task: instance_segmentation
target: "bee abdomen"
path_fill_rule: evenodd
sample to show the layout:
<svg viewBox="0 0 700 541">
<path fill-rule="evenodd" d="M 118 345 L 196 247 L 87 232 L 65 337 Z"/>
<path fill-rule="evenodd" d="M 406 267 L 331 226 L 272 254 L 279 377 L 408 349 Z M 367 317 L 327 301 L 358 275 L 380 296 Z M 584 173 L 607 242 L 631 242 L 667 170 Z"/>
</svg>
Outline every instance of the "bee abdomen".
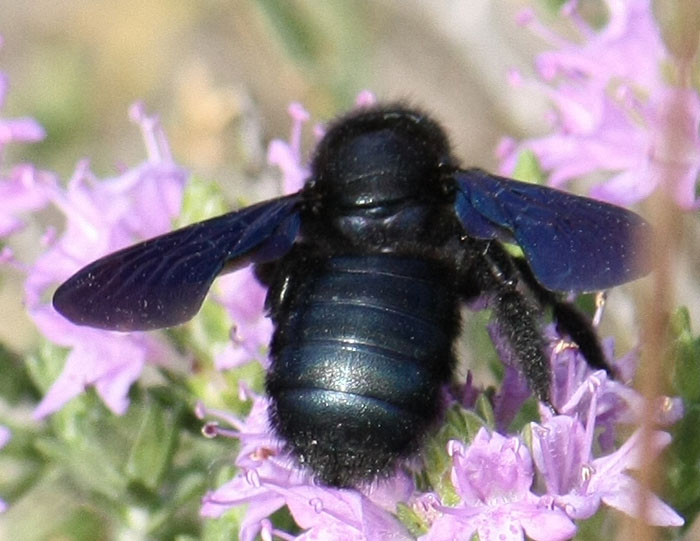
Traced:
<svg viewBox="0 0 700 541">
<path fill-rule="evenodd" d="M 448 380 L 453 364 L 452 344 L 458 329 L 458 316 L 454 281 L 447 270 L 437 263 L 388 255 L 334 257 L 322 263 L 304 281 L 304 287 L 290 298 L 284 310 L 273 312 L 276 328 L 271 350 L 273 364 L 268 374 L 267 388 L 273 404 L 273 425 L 301 462 L 310 465 L 323 482 L 342 487 L 390 471 L 396 460 L 415 451 L 427 429 L 439 415 L 439 388 Z"/>
</svg>

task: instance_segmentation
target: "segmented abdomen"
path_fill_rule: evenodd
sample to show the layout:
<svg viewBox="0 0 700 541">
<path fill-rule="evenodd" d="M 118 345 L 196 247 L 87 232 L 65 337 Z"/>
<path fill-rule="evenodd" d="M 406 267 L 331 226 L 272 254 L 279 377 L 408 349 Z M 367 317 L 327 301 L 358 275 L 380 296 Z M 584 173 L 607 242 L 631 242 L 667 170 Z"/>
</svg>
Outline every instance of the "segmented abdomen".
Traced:
<svg viewBox="0 0 700 541">
<path fill-rule="evenodd" d="M 414 451 L 429 425 L 435 421 L 439 407 L 439 389 L 450 377 L 453 364 L 452 344 L 458 330 L 457 298 L 451 273 L 435 262 L 383 254 L 364 256 L 338 256 L 315 262 L 282 303 L 282 309 L 272 301 L 271 309 L 276 328 L 271 347 L 272 366 L 268 374 L 267 389 L 273 404 L 273 424 L 302 464 L 308 464 L 325 483 L 340 486 L 374 477 L 377 473 L 388 472 L 397 459 Z"/>
</svg>

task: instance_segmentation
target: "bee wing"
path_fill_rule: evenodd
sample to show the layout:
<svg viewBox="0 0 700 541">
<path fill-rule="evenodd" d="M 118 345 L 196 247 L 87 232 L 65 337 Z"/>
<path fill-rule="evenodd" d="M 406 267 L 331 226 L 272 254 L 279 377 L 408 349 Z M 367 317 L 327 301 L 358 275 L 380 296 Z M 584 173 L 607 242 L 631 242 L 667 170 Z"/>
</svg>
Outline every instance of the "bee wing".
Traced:
<svg viewBox="0 0 700 541">
<path fill-rule="evenodd" d="M 478 169 L 457 171 L 455 179 L 458 188 L 454 208 L 468 235 L 485 239 L 496 238 L 515 241 L 522 249 L 535 276 L 542 285 L 553 291 L 591 291 L 605 289 L 640 277 L 649 272 L 651 266 L 649 259 L 644 257 L 643 248 L 649 246 L 651 227 L 643 218 L 624 208 L 550 188 L 491 175 Z"/>
<path fill-rule="evenodd" d="M 253 262 L 260 262 L 279 258 L 291 248 L 299 229 L 298 207 L 301 197 L 296 194 L 268 201 L 182 228 L 123 249 L 103 257 L 81 269 L 58 288 L 53 296 L 53 304 L 57 311 L 74 323 L 98 328 L 123 331 L 161 328 L 184 323 L 196 314 L 215 277 L 224 270 L 232 270 Z"/>
</svg>

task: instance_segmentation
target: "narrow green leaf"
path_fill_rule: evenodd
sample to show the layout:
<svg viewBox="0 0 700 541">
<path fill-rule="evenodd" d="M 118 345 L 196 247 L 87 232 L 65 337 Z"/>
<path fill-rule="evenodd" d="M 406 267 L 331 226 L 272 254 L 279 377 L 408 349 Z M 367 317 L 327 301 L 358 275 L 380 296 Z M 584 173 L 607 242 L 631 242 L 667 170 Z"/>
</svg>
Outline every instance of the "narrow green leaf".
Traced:
<svg viewBox="0 0 700 541">
<path fill-rule="evenodd" d="M 152 490 L 157 489 L 166 470 L 171 464 L 172 456 L 177 444 L 179 428 L 178 420 L 181 406 L 176 406 L 176 410 L 165 410 L 161 404 L 151 401 L 142 407 L 141 420 L 126 463 L 125 471 L 131 480 L 142 484 Z"/>
</svg>

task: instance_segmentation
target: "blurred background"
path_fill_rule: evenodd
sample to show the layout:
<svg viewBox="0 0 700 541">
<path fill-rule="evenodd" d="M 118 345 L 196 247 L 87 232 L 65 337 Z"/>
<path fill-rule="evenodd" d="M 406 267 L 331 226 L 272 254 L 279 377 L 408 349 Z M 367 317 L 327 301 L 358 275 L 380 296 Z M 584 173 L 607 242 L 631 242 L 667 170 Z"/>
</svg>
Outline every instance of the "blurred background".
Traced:
<svg viewBox="0 0 700 541">
<path fill-rule="evenodd" d="M 176 161 L 195 175 L 218 182 L 232 196 L 254 201 L 272 195 L 279 186 L 259 179 L 270 171 L 265 162 L 266 147 L 271 138 L 287 138 L 290 128 L 288 104 L 299 101 L 311 112 L 314 123 L 324 122 L 351 107 L 358 92 L 371 89 L 380 100 L 405 100 L 433 112 L 449 131 L 457 154 L 466 164 L 495 169 L 494 149 L 500 137 L 533 135 L 545 128 L 546 99 L 539 93 L 523 88 L 514 91 L 507 83 L 507 70 L 513 66 L 530 75 L 533 56 L 544 44 L 529 31 L 515 24 L 515 15 L 527 2 L 516 0 L 455 0 L 441 3 L 376 1 L 315 2 L 310 0 L 206 2 L 140 0 L 117 2 L 36 0 L 28 3 L 4 2 L 0 28 L 4 43 L 0 51 L 0 68 L 8 74 L 11 86 L 2 116 L 33 116 L 48 130 L 45 141 L 31 145 L 9 145 L 6 162 L 31 161 L 68 179 L 79 159 L 88 157 L 97 176 L 112 176 L 121 164 L 136 164 L 144 158 L 143 145 L 136 127 L 129 122 L 126 109 L 137 100 L 144 100 L 149 112 L 160 115 Z M 0 338 L 17 350 L 25 350 L 32 340 L 31 326 L 24 326 L 19 284 L 10 276 L 0 284 Z M 31 261 L 38 231 L 23 233 L 24 245 L 12 246 L 22 259 Z M 305 150 L 313 149 L 312 130 L 306 130 Z"/>
<path fill-rule="evenodd" d="M 4 113 L 34 114 L 49 130 L 49 140 L 39 150 L 46 164 L 69 174 L 77 156 L 90 155 L 98 168 L 110 168 L 116 142 L 125 137 L 125 110 L 134 100 L 141 99 L 161 114 L 180 160 L 209 174 L 225 174 L 241 161 L 238 131 L 247 121 L 256 125 L 263 140 L 284 135 L 288 131 L 287 104 L 300 100 L 320 122 L 349 107 L 358 91 L 368 88 L 384 99 L 404 98 L 429 108 L 450 125 L 459 153 L 472 161 L 491 166 L 494 143 L 503 133 L 531 132 L 542 113 L 535 99 L 510 91 L 505 78 L 507 68 L 515 65 L 528 73 L 538 40 L 515 24 L 514 15 L 525 3 L 518 0 L 425 2 L 354 1 L 322 3 L 300 0 L 281 2 L 272 0 L 192 3 L 187 1 L 61 2 L 37 0 L 26 4 L 5 4 L 0 29 L 5 40 L 1 58 L 3 69 L 9 73 L 14 90 Z"/>
<path fill-rule="evenodd" d="M 186 0 L 91 0 L 36 0 L 21 2 L 4 1 L 0 7 L 0 70 L 9 75 L 10 87 L 1 117 L 34 116 L 48 131 L 44 141 L 31 145 L 10 145 L 4 157 L 6 163 L 29 161 L 57 173 L 67 182 L 79 159 L 88 157 L 98 177 L 114 175 L 121 164 L 134 165 L 145 159 L 142 139 L 126 113 L 130 104 L 143 99 L 149 112 L 160 116 L 176 161 L 196 176 L 221 184 L 231 201 L 255 202 L 279 192 L 279 175 L 266 162 L 266 148 L 272 138 L 287 139 L 291 124 L 287 109 L 290 102 L 299 102 L 311 112 L 313 123 L 322 123 L 351 107 L 359 91 L 370 90 L 381 100 L 406 100 L 431 112 L 445 125 L 462 163 L 496 170 L 495 147 L 502 136 L 529 137 L 546 132 L 547 98 L 528 86 L 515 90 L 507 83 L 509 68 L 516 68 L 527 77 L 533 73 L 533 58 L 547 44 L 515 22 L 517 11 L 534 4 L 547 24 L 562 25 L 546 7 L 564 3 L 558 0 L 445 0 L 441 2 L 375 0 L 371 1 L 247 0 L 193 2 Z M 5 268 L 0 274 L 0 342 L 19 355 L 32 349 L 39 340 L 22 306 L 22 273 Z M 633 305 L 627 298 L 611 304 L 618 313 L 607 319 L 613 335 L 623 328 L 623 351 L 635 341 Z M 32 261 L 39 251 L 40 226 L 34 224 L 11 241 L 19 260 Z M 45 492 L 13 517 L 31 520 L 31 506 L 38 501 L 39 509 L 59 508 L 53 500 L 70 496 Z M 700 317 L 696 279 L 686 273 L 681 284 L 696 322 Z M 87 539 L 104 529 L 88 527 L 86 535 L 66 535 L 60 539 Z M 314 147 L 310 128 L 303 143 L 307 153 Z M 592 13 L 602 7 L 596 0 L 585 5 Z M 88 516 L 96 521 L 101 508 L 97 505 Z M 48 224 L 58 219 L 47 212 L 42 218 Z M 81 530 L 77 522 L 64 532 Z"/>
</svg>

